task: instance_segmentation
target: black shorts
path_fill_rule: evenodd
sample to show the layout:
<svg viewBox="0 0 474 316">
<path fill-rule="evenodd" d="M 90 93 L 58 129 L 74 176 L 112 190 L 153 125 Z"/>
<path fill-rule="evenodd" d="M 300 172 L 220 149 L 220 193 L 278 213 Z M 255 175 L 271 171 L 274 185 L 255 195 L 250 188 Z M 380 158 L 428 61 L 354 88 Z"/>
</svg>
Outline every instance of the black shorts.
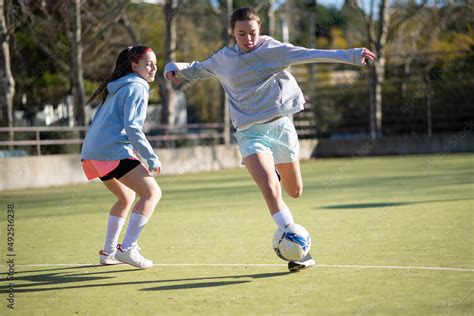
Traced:
<svg viewBox="0 0 474 316">
<path fill-rule="evenodd" d="M 135 159 L 123 159 L 119 161 L 119 165 L 113 170 L 104 176 L 103 177 L 99 177 L 102 181 L 106 181 L 111 179 L 114 178 L 119 179 L 130 171 L 142 163 L 139 160 Z"/>
</svg>

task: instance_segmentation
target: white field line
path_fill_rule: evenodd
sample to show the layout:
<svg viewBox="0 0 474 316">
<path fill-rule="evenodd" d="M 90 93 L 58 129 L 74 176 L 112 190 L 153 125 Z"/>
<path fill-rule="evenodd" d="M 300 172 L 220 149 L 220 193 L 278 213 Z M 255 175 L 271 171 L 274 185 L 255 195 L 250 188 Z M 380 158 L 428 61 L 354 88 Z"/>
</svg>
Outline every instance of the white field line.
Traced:
<svg viewBox="0 0 474 316">
<path fill-rule="evenodd" d="M 314 268 L 337 268 L 360 269 L 392 269 L 415 270 L 423 270 L 446 271 L 474 272 L 474 269 L 466 268 L 437 267 L 417 266 L 392 266 L 370 265 L 354 265 L 332 264 L 317 264 Z M 217 266 L 252 267 L 286 267 L 286 264 L 256 264 L 234 263 L 236 264 L 228 263 L 154 263 L 155 266 L 183 267 L 192 266 L 196 267 Z M 15 265 L 15 267 L 57 267 L 92 266 L 99 265 L 96 263 L 61 263 L 57 264 L 33 264 Z M 1 265 L 2 267 L 6 267 L 5 265 Z"/>
</svg>

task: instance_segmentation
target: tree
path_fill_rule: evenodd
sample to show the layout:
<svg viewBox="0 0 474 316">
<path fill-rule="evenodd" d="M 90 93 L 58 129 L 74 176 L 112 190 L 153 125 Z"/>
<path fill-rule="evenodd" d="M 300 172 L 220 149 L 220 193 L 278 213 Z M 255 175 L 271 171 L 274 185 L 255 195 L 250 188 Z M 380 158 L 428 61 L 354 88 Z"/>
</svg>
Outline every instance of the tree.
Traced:
<svg viewBox="0 0 474 316">
<path fill-rule="evenodd" d="M 233 0 L 219 0 L 219 11 L 216 11 L 221 20 L 222 26 L 223 24 L 221 35 L 222 45 L 225 47 L 230 45 L 232 37 L 232 32 L 230 24 L 230 20 L 233 12 Z M 224 144 L 230 144 L 230 123 L 229 110 L 227 105 L 228 101 L 228 97 L 223 88 L 221 86 L 221 121 L 224 125 Z"/>
<path fill-rule="evenodd" d="M 82 55 L 83 51 L 81 35 L 81 0 L 75 0 L 70 6 L 72 19 L 70 35 L 71 51 L 71 83 L 75 109 L 74 113 L 75 119 L 78 125 L 82 126 L 89 122 L 89 118 L 85 110 L 84 104 L 85 95 L 83 77 Z"/>
<path fill-rule="evenodd" d="M 451 43 L 457 35 L 465 33 L 469 17 L 472 16 L 472 7 L 455 5 L 447 3 L 436 6 L 430 6 L 425 2 L 421 3 L 398 3 L 393 9 L 391 40 L 387 47 L 397 53 L 391 54 L 391 62 L 401 67 L 400 91 L 402 102 L 401 111 L 405 117 L 411 112 L 415 112 L 416 108 L 415 104 L 423 100 L 425 108 L 426 134 L 432 136 L 432 109 L 435 86 L 442 81 L 444 71 L 439 71 L 433 75 L 433 70 L 441 65 L 447 65 L 452 52 L 459 52 L 464 48 L 458 43 Z M 415 95 L 409 88 L 410 78 L 419 77 Z M 469 50 L 468 45 L 465 49 Z"/>
<path fill-rule="evenodd" d="M 166 0 L 163 7 L 166 24 L 165 43 L 164 47 L 165 53 L 165 58 L 166 62 L 176 61 L 176 20 L 179 1 L 177 0 Z M 157 76 L 161 87 L 160 92 L 162 103 L 162 110 L 161 123 L 168 126 L 168 130 L 172 130 L 175 120 L 175 112 L 177 99 L 177 95 L 176 91 L 170 82 L 161 78 L 161 76 Z"/>
<path fill-rule="evenodd" d="M 359 47 L 366 44 L 367 38 L 365 22 L 365 12 L 359 8 L 357 4 L 357 0 L 346 0 L 341 10 L 341 16 L 344 21 L 344 37 L 347 41 L 348 47 Z"/>
<path fill-rule="evenodd" d="M 266 28 L 268 36 L 274 37 L 275 35 L 275 17 L 274 6 L 275 0 L 268 0 L 268 4 L 266 12 L 267 24 Z"/>
<path fill-rule="evenodd" d="M 1 45 L 0 58 L 0 81 L 1 85 L 0 98 L 1 109 L 0 114 L 0 121 L 2 126 L 13 127 L 13 99 L 15 92 L 15 81 L 12 74 L 10 56 L 10 49 L 9 47 L 11 32 L 7 27 L 7 15 L 4 0 L 0 0 L 0 41 Z M 11 134 L 9 138 L 13 138 Z"/>
<path fill-rule="evenodd" d="M 377 57 L 375 61 L 369 64 L 370 84 L 370 134 L 373 139 L 382 136 L 382 85 L 384 80 L 386 59 L 384 49 L 387 41 L 387 37 L 390 20 L 390 9 L 388 4 L 388 0 L 380 0 L 378 7 L 378 17 L 374 18 L 375 7 L 376 5 L 374 0 L 371 0 L 369 9 L 370 11 L 369 15 L 364 15 L 367 29 L 369 47 L 376 53 Z"/>
<path fill-rule="evenodd" d="M 17 78 L 16 86 L 18 95 L 14 101 L 17 108 L 33 113 L 41 110 L 43 105 L 48 103 L 55 105 L 64 101 L 65 96 L 74 95 L 74 114 L 76 123 L 82 125 L 89 121 L 89 113 L 84 106 L 84 93 L 93 91 L 99 82 L 108 75 L 113 68 L 114 58 L 121 49 L 138 42 L 138 38 L 129 24 L 125 10 L 128 4 L 127 0 L 81 1 L 77 0 L 65 2 L 47 0 L 32 2 L 20 1 L 22 13 L 21 17 L 27 21 L 15 30 L 15 53 L 13 54 L 14 72 Z M 24 95 L 29 103 L 22 104 L 20 97 Z"/>
</svg>

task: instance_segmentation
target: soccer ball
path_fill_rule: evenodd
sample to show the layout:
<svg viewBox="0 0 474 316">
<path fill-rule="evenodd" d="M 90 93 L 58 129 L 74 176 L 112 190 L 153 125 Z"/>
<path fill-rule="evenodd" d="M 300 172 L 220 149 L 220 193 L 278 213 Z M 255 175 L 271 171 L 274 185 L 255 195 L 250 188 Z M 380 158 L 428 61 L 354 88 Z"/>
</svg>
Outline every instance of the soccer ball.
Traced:
<svg viewBox="0 0 474 316">
<path fill-rule="evenodd" d="M 301 259 L 307 255 L 311 247 L 311 238 L 307 230 L 301 225 L 292 223 L 287 225 L 283 227 L 279 227 L 274 234 L 273 239 L 273 248 L 278 257 L 286 261 L 297 261 Z"/>
</svg>

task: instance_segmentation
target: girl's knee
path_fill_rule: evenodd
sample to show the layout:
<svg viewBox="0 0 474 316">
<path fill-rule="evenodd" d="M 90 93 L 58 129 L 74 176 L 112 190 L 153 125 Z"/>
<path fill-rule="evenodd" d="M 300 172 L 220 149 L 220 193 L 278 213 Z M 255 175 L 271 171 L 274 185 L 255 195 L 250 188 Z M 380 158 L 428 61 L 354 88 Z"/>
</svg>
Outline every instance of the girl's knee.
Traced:
<svg viewBox="0 0 474 316">
<path fill-rule="evenodd" d="M 162 192 L 159 186 L 155 186 L 157 187 L 153 190 L 152 197 L 156 202 L 157 203 L 159 202 L 162 196 Z"/>
<path fill-rule="evenodd" d="M 123 206 L 128 208 L 132 205 L 134 201 L 136 196 L 135 192 L 132 191 L 130 192 L 125 193 L 119 197 L 118 198 L 118 202 L 123 205 Z"/>
<path fill-rule="evenodd" d="M 134 201 L 136 197 L 136 193 L 135 192 L 130 190 L 128 194 L 127 195 L 127 200 L 131 201 L 132 202 Z"/>
<path fill-rule="evenodd" d="M 297 189 L 287 191 L 287 192 L 290 197 L 296 198 L 300 198 L 302 196 L 303 190 L 302 188 L 295 188 Z"/>
<path fill-rule="evenodd" d="M 147 191 L 147 192 L 141 197 L 146 199 L 155 202 L 153 203 L 158 203 L 160 200 L 162 196 L 162 192 L 159 186 L 157 185 L 155 186 L 153 186 L 149 187 Z"/>
</svg>

